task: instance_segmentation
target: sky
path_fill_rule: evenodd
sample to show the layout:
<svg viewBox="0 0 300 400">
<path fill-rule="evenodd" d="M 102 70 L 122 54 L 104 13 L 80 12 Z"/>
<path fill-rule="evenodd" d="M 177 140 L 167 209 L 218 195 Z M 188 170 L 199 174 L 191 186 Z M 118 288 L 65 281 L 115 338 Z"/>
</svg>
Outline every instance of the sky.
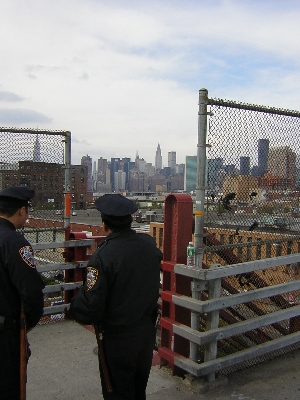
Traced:
<svg viewBox="0 0 300 400">
<path fill-rule="evenodd" d="M 72 164 L 80 164 L 81 157 L 88 154 L 95 161 L 99 158 L 130 157 L 134 160 L 136 154 L 154 164 L 156 147 L 160 143 L 164 166 L 167 166 L 168 151 L 176 151 L 178 163 L 185 163 L 185 155 L 196 155 L 198 135 L 198 97 L 200 88 L 207 88 L 209 97 L 295 110 L 300 110 L 300 1 L 292 0 L 150 0 L 2 0 L 0 6 L 0 126 L 72 131 Z"/>
</svg>

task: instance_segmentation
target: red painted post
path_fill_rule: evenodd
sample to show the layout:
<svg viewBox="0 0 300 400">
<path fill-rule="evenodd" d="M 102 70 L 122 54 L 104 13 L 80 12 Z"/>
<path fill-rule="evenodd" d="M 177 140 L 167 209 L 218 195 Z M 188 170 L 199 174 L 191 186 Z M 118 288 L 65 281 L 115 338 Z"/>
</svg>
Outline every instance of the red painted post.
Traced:
<svg viewBox="0 0 300 400">
<path fill-rule="evenodd" d="M 193 204 L 191 196 L 187 194 L 171 194 L 166 197 L 165 204 L 164 223 L 163 261 L 162 266 L 162 286 L 161 299 L 162 301 L 160 326 L 161 324 L 161 346 L 158 350 L 158 353 L 161 358 L 161 364 L 168 364 L 172 369 L 172 374 L 181 375 L 182 371 L 178 368 L 174 366 L 174 357 L 176 353 L 188 357 L 189 355 L 189 341 L 177 335 L 173 335 L 173 324 L 175 321 L 190 326 L 190 312 L 183 308 L 172 303 L 172 294 L 181 294 L 191 296 L 191 278 L 174 274 L 174 265 L 178 263 L 182 264 L 186 264 L 186 249 L 192 238 L 193 216 Z"/>
</svg>

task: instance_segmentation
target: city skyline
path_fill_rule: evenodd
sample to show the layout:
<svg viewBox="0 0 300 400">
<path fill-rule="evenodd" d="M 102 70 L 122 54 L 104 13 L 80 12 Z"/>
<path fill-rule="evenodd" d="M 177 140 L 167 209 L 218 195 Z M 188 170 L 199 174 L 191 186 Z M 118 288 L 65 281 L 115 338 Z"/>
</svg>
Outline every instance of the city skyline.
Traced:
<svg viewBox="0 0 300 400">
<path fill-rule="evenodd" d="M 177 163 L 185 163 L 185 155 L 196 155 L 198 130 L 198 90 L 204 87 L 208 89 L 208 96 L 287 109 L 300 109 L 298 42 L 300 7 L 299 2 L 260 1 L 242 2 L 235 0 L 221 0 L 212 4 L 204 1 L 188 0 L 184 2 L 165 1 L 139 2 L 114 0 L 110 2 L 67 0 L 62 3 L 56 0 L 49 2 L 12 0 L 3 3 L 0 17 L 2 33 L 6 40 L 1 41 L 0 126 L 64 130 L 72 131 L 72 163 L 79 164 L 82 154 L 88 154 L 94 159 L 100 154 L 105 158 L 125 156 L 133 158 L 137 149 L 141 157 L 154 163 L 153 157 L 158 141 L 161 145 L 164 165 L 167 165 L 167 151 L 177 151 Z"/>
</svg>

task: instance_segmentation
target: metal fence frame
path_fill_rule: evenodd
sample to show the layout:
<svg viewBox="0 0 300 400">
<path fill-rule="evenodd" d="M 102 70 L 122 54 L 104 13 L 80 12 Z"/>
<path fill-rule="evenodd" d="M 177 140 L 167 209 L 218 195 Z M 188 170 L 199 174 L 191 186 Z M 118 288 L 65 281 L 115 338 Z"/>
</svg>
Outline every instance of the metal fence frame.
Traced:
<svg viewBox="0 0 300 400">
<path fill-rule="evenodd" d="M 43 243 L 32 244 L 33 250 L 38 250 L 64 248 L 76 248 L 89 247 L 95 244 L 97 242 L 93 239 L 83 239 L 81 240 L 70 240 L 61 242 Z M 80 269 L 81 270 L 87 266 L 88 261 L 73 261 L 75 262 L 55 263 L 51 263 L 41 264 L 36 267 L 39 273 L 47 272 L 57 270 L 63 271 Z M 53 285 L 49 285 L 44 288 L 43 293 L 54 293 L 60 291 L 66 291 L 73 290 L 78 288 L 82 285 L 82 281 L 77 281 L 75 282 L 67 282 Z M 67 311 L 70 306 L 69 302 L 64 304 L 58 305 L 44 308 L 44 316 L 55 314 Z"/>
<path fill-rule="evenodd" d="M 192 342 L 195 346 L 206 345 L 205 357 L 204 362 L 200 364 L 189 358 L 178 355 L 174 357 L 174 365 L 188 372 L 197 377 L 205 377 L 210 381 L 214 381 L 216 373 L 223 369 L 286 347 L 300 341 L 300 331 L 294 332 L 281 337 L 217 359 L 217 341 L 283 320 L 298 317 L 299 320 L 300 309 L 299 305 L 253 318 L 223 327 L 219 327 L 219 311 L 228 307 L 270 297 L 300 289 L 300 281 L 298 280 L 228 296 L 220 296 L 221 290 L 221 279 L 232 276 L 300 262 L 300 253 L 291 255 L 226 266 L 215 265 L 214 268 L 208 269 L 191 268 L 181 264 L 176 264 L 174 268 L 176 274 L 192 278 L 197 291 L 208 290 L 208 300 L 204 301 L 181 295 L 173 295 L 172 300 L 175 304 L 198 314 L 207 312 L 207 332 L 200 332 L 196 329 L 174 322 L 173 327 L 174 333 Z"/>
</svg>

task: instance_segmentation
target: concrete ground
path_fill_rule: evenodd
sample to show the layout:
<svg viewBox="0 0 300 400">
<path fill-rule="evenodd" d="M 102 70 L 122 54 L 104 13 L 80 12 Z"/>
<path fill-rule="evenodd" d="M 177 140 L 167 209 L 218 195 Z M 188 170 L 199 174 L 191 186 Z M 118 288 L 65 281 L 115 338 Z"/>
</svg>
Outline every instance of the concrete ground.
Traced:
<svg viewBox="0 0 300 400">
<path fill-rule="evenodd" d="M 31 347 L 32 355 L 29 362 L 28 369 L 27 400 L 71 400 L 86 399 L 91 400 L 102 399 L 98 367 L 98 360 L 95 354 L 96 341 L 93 333 L 72 321 L 65 321 L 44 325 L 40 325 L 33 329 L 28 335 Z M 193 381 L 172 376 L 168 368 L 161 368 L 157 365 L 152 367 L 147 390 L 147 399 L 154 400 L 197 400 L 286 400 L 300 400 L 300 351 L 298 350 L 287 355 L 242 371 L 237 372 L 225 377 L 218 378 L 207 392 L 208 385 L 200 380 Z"/>
</svg>

